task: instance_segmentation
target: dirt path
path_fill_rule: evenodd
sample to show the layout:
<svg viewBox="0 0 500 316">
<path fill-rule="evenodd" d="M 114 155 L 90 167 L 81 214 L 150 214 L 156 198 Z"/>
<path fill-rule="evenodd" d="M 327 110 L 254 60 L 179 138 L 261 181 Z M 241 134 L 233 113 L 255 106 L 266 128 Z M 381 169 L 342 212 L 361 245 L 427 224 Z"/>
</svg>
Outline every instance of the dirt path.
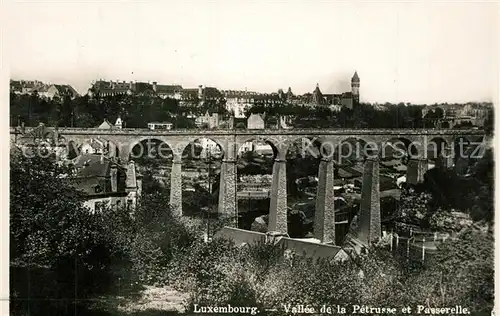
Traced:
<svg viewBox="0 0 500 316">
<path fill-rule="evenodd" d="M 163 311 L 173 311 L 184 312 L 183 302 L 187 299 L 188 294 L 177 291 L 168 286 L 164 287 L 145 286 L 145 289 L 140 293 L 141 295 L 137 301 L 129 302 L 118 307 L 121 312 L 130 313 L 148 310 Z"/>
</svg>

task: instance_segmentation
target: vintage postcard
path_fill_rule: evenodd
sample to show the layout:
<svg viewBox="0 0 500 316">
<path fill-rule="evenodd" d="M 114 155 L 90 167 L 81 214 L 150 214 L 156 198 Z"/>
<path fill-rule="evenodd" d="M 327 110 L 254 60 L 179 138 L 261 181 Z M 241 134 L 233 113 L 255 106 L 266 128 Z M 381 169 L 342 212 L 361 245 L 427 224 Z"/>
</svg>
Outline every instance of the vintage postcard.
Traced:
<svg viewBox="0 0 500 316">
<path fill-rule="evenodd" d="M 494 104 L 498 101 L 499 7 L 495 2 L 466 2 L 226 1 L 48 1 L 14 1 L 9 4 L 9 181 L 8 293 L 0 298 L 9 305 L 10 315 L 357 315 L 488 315 L 494 314 Z"/>
</svg>

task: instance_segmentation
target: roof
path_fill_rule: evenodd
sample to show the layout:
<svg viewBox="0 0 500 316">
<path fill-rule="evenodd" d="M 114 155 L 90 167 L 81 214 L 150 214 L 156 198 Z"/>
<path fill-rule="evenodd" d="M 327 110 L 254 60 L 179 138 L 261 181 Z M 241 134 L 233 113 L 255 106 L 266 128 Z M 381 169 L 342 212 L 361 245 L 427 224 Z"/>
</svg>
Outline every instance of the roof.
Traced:
<svg viewBox="0 0 500 316">
<path fill-rule="evenodd" d="M 52 139 L 54 136 L 54 131 L 45 126 L 42 122 L 40 125 L 36 127 L 28 133 L 24 134 L 21 138 L 28 139 L 41 139 L 45 140 L 48 139 Z"/>
<path fill-rule="evenodd" d="M 317 84 L 315 90 L 314 89 L 313 94 L 319 94 L 317 93 L 321 94 L 321 92 L 319 88 L 319 84 Z"/>
<path fill-rule="evenodd" d="M 168 122 L 150 122 L 147 124 L 172 124 L 174 123 Z"/>
<path fill-rule="evenodd" d="M 136 93 L 153 92 L 153 85 L 149 83 L 143 82 L 136 82 L 132 84 L 132 90 Z M 127 87 L 126 88 L 127 90 L 130 89 L 130 85 L 125 83 Z"/>
<path fill-rule="evenodd" d="M 189 98 L 197 98 L 198 96 L 198 89 L 196 88 L 191 88 L 187 89 L 183 89 L 181 92 L 181 94 L 184 99 Z"/>
<path fill-rule="evenodd" d="M 94 195 L 96 192 L 95 193 L 95 188 L 97 185 L 101 185 L 101 179 L 97 177 L 91 177 L 89 178 L 77 178 L 73 181 L 77 189 L 84 192 L 85 193 L 90 195 Z"/>
<path fill-rule="evenodd" d="M 54 87 L 56 88 L 59 94 L 63 94 L 68 93 L 72 95 L 73 96 L 77 96 L 79 95 L 77 91 L 71 86 L 69 85 L 64 85 L 54 84 L 50 86 L 47 89 L 53 86 Z"/>
<path fill-rule="evenodd" d="M 10 82 L 10 86 L 19 87 L 21 87 L 22 86 L 22 82 L 17 80 L 12 80 L 11 78 Z"/>
<path fill-rule="evenodd" d="M 106 148 L 105 142 L 101 139 L 91 138 L 91 139 L 85 142 L 84 145 L 89 144 L 91 148 L 96 149 L 102 149 Z"/>
<path fill-rule="evenodd" d="M 321 243 L 317 243 L 312 240 L 304 239 L 299 239 L 286 237 L 282 237 L 278 242 L 277 245 L 280 246 L 284 249 L 289 249 L 295 252 L 297 255 L 315 259 L 322 258 L 334 258 L 338 253 L 342 251 L 342 247 Z"/>
<path fill-rule="evenodd" d="M 93 84 L 92 88 L 98 92 L 127 92 L 130 88 L 130 83 L 122 82 L 105 81 L 99 80 L 101 81 L 97 81 Z"/>
<path fill-rule="evenodd" d="M 235 90 L 223 90 L 222 93 L 226 98 L 252 98 L 257 95 L 259 95 L 259 93 L 251 91 Z"/>
<path fill-rule="evenodd" d="M 349 178 L 361 176 L 364 173 L 360 172 L 360 171 L 348 166 L 343 166 L 338 169 L 339 177 L 344 178 Z"/>
<path fill-rule="evenodd" d="M 183 90 L 182 86 L 178 85 L 157 85 L 156 88 L 156 93 L 165 93 L 172 94 L 177 92 L 181 92 Z"/>
<path fill-rule="evenodd" d="M 356 70 L 351 80 L 351 82 L 357 82 L 359 83 L 360 81 L 357 71 Z"/>
<path fill-rule="evenodd" d="M 244 243 L 248 244 L 252 243 L 256 243 L 265 241 L 266 237 L 264 233 L 257 232 L 241 229 L 229 227 L 223 227 L 220 231 L 216 233 L 215 237 L 221 237 L 230 239 L 234 241 L 236 245 L 240 245 Z"/>
<path fill-rule="evenodd" d="M 233 240 L 237 246 L 244 244 L 252 244 L 269 241 L 274 243 L 280 247 L 291 250 L 300 256 L 310 257 L 315 259 L 322 258 L 332 258 L 343 252 L 342 248 L 337 246 L 326 244 L 318 243 L 313 240 L 307 239 L 299 239 L 282 236 L 278 236 L 277 238 L 268 237 L 266 233 L 252 231 L 229 227 L 223 227 L 216 235 L 216 237 L 224 237 Z"/>
<path fill-rule="evenodd" d="M 48 88 L 51 86 L 42 86 L 37 89 L 37 90 L 39 93 L 43 93 L 48 91 Z"/>
<path fill-rule="evenodd" d="M 104 157 L 101 163 L 101 154 L 83 154 L 76 157 L 73 161 L 74 166 L 78 169 L 76 176 L 80 178 L 85 177 L 106 177 L 110 175 L 109 172 L 110 166 L 112 162 L 108 158 Z"/>
<path fill-rule="evenodd" d="M 42 82 L 36 80 L 34 81 L 29 81 L 21 80 L 17 81 L 15 80 L 11 80 L 9 84 L 14 85 L 20 88 L 35 88 L 39 87 L 43 85 Z"/>
<path fill-rule="evenodd" d="M 392 159 L 390 160 L 384 161 L 380 161 L 380 164 L 386 166 L 390 167 L 401 164 L 401 160 L 399 159 Z"/>
<path fill-rule="evenodd" d="M 111 129 L 113 128 L 113 124 L 111 123 L 106 119 L 105 120 L 104 118 L 103 123 L 100 124 L 98 128 L 101 129 Z"/>
</svg>

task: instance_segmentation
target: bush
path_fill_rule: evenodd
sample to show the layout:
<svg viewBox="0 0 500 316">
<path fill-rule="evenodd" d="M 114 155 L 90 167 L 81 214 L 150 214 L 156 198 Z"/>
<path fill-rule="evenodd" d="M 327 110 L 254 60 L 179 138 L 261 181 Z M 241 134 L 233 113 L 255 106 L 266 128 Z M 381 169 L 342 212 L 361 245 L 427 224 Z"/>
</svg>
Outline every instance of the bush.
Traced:
<svg viewBox="0 0 500 316">
<path fill-rule="evenodd" d="M 150 194 L 144 194 L 141 198 L 135 211 L 131 214 L 124 208 L 106 210 L 101 215 L 101 231 L 106 232 L 106 236 L 114 254 L 115 271 L 120 275 L 120 279 L 132 283 L 137 282 L 150 285 L 165 283 L 168 264 L 172 259 L 195 241 L 199 226 L 188 219 L 181 219 L 174 216 L 168 207 L 168 197 L 161 193 L 157 192 Z"/>
<path fill-rule="evenodd" d="M 300 304 L 315 306 L 363 304 L 373 306 L 392 306 L 398 308 L 423 304 L 433 306 L 450 306 L 459 305 L 466 306 L 476 313 L 491 311 L 493 304 L 493 279 L 492 238 L 488 234 L 471 232 L 461 236 L 460 240 L 445 243 L 436 256 L 426 265 L 419 264 L 415 265 L 406 261 L 399 261 L 382 246 L 375 245 L 368 254 L 359 256 L 346 261 L 318 260 L 295 258 L 291 260 L 283 260 L 283 250 L 273 245 L 265 244 L 256 244 L 238 248 L 232 242 L 219 238 L 210 243 L 195 243 L 180 261 L 176 262 L 171 272 L 176 275 L 176 285 L 182 285 L 182 289 L 191 293 L 186 309 L 192 309 L 194 304 L 209 305 L 256 306 L 262 311 L 265 307 L 279 307 L 283 313 L 282 306 Z"/>
<path fill-rule="evenodd" d="M 187 219 L 176 219 L 167 207 L 169 198 L 161 193 L 144 194 L 133 214 L 124 208 L 110 208 L 94 215 L 83 205 L 84 196 L 72 186 L 69 170 L 57 164 L 54 157 L 44 158 L 39 157 L 29 158 L 14 152 L 11 158 L 10 194 L 11 292 L 14 313 L 29 307 L 32 313 L 46 314 L 51 310 L 64 314 L 75 309 L 73 299 L 77 293 L 79 299 L 94 298 L 102 294 L 111 294 L 117 291 L 122 295 L 128 290 L 134 290 L 137 284 L 152 284 L 164 281 L 168 262 L 194 242 L 199 228 Z M 28 302 L 21 299 L 32 297 L 58 299 L 60 304 L 52 304 L 50 300 Z"/>
</svg>

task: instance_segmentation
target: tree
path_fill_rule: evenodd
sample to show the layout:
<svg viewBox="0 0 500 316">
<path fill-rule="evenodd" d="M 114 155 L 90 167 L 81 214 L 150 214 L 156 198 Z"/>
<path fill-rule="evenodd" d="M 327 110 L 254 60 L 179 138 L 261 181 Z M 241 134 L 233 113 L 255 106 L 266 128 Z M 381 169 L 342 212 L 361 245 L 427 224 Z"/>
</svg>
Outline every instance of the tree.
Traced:
<svg viewBox="0 0 500 316">
<path fill-rule="evenodd" d="M 89 211 L 83 205 L 83 195 L 72 186 L 67 177 L 69 170 L 56 164 L 52 158 L 43 158 L 36 156 L 30 159 L 18 153 L 11 158 L 10 183 L 11 256 L 11 261 L 26 262 L 36 265 L 53 267 L 63 258 L 69 256 L 85 256 L 89 239 L 93 236 L 92 227 L 92 217 Z"/>
<path fill-rule="evenodd" d="M 469 309 L 473 315 L 485 315 L 491 313 L 493 306 L 494 281 L 493 238 L 492 233 L 483 233 L 469 229 L 461 234 L 457 240 L 450 240 L 439 246 L 438 250 L 429 262 L 427 269 L 408 277 L 405 283 L 407 304 L 414 305 L 426 302 L 430 306 L 451 306 L 460 305 Z"/>
<path fill-rule="evenodd" d="M 18 152 L 14 152 L 11 157 L 10 184 L 10 249 L 11 285 L 12 311 L 28 307 L 33 313 L 42 314 L 63 308 L 63 312 L 72 302 L 63 298 L 76 296 L 85 298 L 107 289 L 109 285 L 109 263 L 114 261 L 110 255 L 110 247 L 106 240 L 107 233 L 102 227 L 98 216 L 91 214 L 89 210 L 83 206 L 83 195 L 71 185 L 68 169 L 55 163 L 55 157 L 44 158 L 36 156 L 32 158 L 25 157 Z M 49 297 L 53 300 L 24 301 L 15 299 L 28 297 Z"/>
</svg>

